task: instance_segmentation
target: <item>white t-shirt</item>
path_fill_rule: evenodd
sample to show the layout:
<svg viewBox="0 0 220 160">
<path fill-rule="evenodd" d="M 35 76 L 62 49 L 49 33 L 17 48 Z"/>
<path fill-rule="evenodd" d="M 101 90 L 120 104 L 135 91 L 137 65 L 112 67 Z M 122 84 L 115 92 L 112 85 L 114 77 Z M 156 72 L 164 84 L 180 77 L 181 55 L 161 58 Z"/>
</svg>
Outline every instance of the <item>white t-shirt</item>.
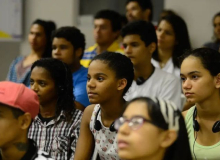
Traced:
<svg viewBox="0 0 220 160">
<path fill-rule="evenodd" d="M 128 101 L 134 98 L 142 96 L 147 97 L 156 97 L 161 98 L 167 100 L 173 101 L 177 106 L 180 110 L 182 110 L 181 99 L 181 86 L 180 81 L 178 78 L 171 74 L 161 70 L 157 68 L 155 68 L 155 70 L 153 74 L 142 84 L 141 85 L 137 85 L 136 81 L 133 81 L 133 82 L 130 88 L 126 94 L 124 98 Z"/>
<path fill-rule="evenodd" d="M 179 68 L 174 66 L 172 59 L 172 58 L 169 59 L 166 64 L 163 68 L 160 68 L 160 66 L 159 62 L 155 60 L 154 60 L 152 57 L 151 62 L 156 68 L 162 69 L 162 70 L 172 74 L 179 78 L 180 80 L 180 69 Z"/>
</svg>

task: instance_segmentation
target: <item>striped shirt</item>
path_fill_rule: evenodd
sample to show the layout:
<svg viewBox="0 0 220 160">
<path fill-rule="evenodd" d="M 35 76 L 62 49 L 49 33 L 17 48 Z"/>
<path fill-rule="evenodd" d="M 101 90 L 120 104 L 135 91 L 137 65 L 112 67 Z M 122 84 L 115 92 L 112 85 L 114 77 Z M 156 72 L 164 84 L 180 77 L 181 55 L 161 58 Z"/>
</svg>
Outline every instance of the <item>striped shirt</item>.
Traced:
<svg viewBox="0 0 220 160">
<path fill-rule="evenodd" d="M 63 111 L 61 113 L 58 117 L 56 122 L 54 119 L 53 119 L 47 123 L 45 122 L 43 123 L 39 116 L 36 116 L 29 130 L 28 137 L 36 142 L 39 149 L 44 151 L 50 154 L 50 156 L 56 160 L 66 160 L 73 159 L 75 151 L 76 145 L 79 136 L 81 117 L 82 119 L 82 113 L 81 111 L 76 109 L 70 122 L 65 121 L 65 115 Z"/>
</svg>

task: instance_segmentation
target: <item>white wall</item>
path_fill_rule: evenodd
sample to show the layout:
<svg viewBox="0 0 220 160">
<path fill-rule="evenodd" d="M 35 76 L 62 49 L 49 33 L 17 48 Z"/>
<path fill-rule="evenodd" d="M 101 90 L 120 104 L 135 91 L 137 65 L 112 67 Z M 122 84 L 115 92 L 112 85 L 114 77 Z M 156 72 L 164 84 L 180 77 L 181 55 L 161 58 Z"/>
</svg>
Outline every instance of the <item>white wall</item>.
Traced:
<svg viewBox="0 0 220 160">
<path fill-rule="evenodd" d="M 213 32 L 212 19 L 215 14 L 220 11 L 220 0 L 165 0 L 165 8 L 167 9 L 171 9 L 173 10 L 181 16 L 183 17 L 187 24 L 191 40 L 192 46 L 195 48 L 202 46 L 205 42 L 210 41 L 213 34 Z"/>
<path fill-rule="evenodd" d="M 24 14 L 23 19 L 24 17 L 23 28 L 24 33 L 23 40 L 20 42 L 0 42 L 0 80 L 5 80 L 8 70 L 10 64 L 15 57 L 19 55 L 28 55 L 30 51 L 29 45 L 27 39 L 28 34 L 31 23 L 36 19 L 39 18 L 47 20 L 52 20 L 56 22 L 57 26 L 58 27 L 68 25 L 76 25 L 78 20 L 76 19 L 78 18 L 79 0 L 26 0 L 28 1 L 24 1 Z"/>
</svg>

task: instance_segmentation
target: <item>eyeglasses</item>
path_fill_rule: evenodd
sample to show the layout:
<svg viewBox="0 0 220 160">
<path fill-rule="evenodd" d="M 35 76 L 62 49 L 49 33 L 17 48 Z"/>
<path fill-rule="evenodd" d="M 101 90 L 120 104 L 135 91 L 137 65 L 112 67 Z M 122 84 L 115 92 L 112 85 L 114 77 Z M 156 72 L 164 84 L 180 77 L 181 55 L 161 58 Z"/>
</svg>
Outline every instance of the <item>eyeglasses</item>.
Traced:
<svg viewBox="0 0 220 160">
<path fill-rule="evenodd" d="M 156 125 L 155 123 L 150 120 L 148 120 L 145 118 L 141 116 L 135 116 L 130 119 L 126 119 L 125 117 L 121 117 L 116 120 L 114 124 L 115 129 L 118 131 L 121 126 L 126 122 L 128 122 L 128 126 L 133 130 L 136 130 L 140 128 L 144 123 L 145 122 L 152 123 L 150 124 Z"/>
</svg>

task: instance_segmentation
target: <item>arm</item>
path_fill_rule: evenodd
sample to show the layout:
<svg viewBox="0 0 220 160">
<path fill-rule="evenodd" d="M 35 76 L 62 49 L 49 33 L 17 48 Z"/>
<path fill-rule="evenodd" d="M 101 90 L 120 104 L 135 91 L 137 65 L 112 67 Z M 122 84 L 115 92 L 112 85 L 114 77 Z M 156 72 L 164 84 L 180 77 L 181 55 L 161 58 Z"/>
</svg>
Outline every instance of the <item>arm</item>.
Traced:
<svg viewBox="0 0 220 160">
<path fill-rule="evenodd" d="M 92 132 L 90 130 L 90 120 L 93 112 L 94 106 L 95 105 L 89 105 L 84 111 L 80 128 L 80 133 L 76 148 L 75 156 L 74 160 L 90 160 L 93 152 L 93 150 L 95 146 L 94 138 Z"/>
</svg>

